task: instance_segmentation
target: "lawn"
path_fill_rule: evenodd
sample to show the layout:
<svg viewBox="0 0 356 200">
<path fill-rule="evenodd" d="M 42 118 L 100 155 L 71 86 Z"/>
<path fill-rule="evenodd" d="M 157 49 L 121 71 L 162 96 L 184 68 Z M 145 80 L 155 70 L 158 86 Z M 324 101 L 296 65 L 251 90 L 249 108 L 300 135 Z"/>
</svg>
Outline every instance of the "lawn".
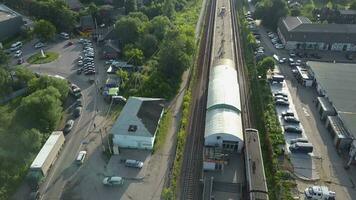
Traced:
<svg viewBox="0 0 356 200">
<path fill-rule="evenodd" d="M 55 60 L 59 57 L 59 54 L 54 52 L 45 52 L 46 57 L 42 57 L 41 53 L 37 53 L 28 58 L 27 62 L 31 64 L 43 64 L 51 62 Z"/>
</svg>

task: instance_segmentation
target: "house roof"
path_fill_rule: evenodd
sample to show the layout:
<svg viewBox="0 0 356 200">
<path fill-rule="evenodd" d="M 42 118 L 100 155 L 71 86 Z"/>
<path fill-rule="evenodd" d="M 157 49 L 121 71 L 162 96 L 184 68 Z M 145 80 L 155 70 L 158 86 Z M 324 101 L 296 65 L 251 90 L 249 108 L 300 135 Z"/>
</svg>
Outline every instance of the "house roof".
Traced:
<svg viewBox="0 0 356 200">
<path fill-rule="evenodd" d="M 94 28 L 94 21 L 92 17 L 93 16 L 88 15 L 86 16 L 82 16 L 80 19 L 80 23 L 82 28 Z"/>
<path fill-rule="evenodd" d="M 308 18 L 304 17 L 293 17 L 287 16 L 289 17 L 282 18 L 279 23 L 279 28 L 287 41 L 292 41 L 315 42 L 322 42 L 333 43 L 337 42 L 344 43 L 356 43 L 356 37 L 353 36 L 356 34 L 356 24 L 324 24 L 312 23 Z"/>
<path fill-rule="evenodd" d="M 164 100 L 160 98 L 130 97 L 121 112 L 120 115 L 111 130 L 112 135 L 131 135 L 149 137 L 153 137 L 156 133 L 157 128 L 164 109 Z"/>
<path fill-rule="evenodd" d="M 339 10 L 340 14 L 343 15 L 356 15 L 356 10 Z"/>
<path fill-rule="evenodd" d="M 356 64 L 340 63 L 329 63 L 309 61 L 307 64 L 310 68 L 312 70 L 313 74 L 319 85 L 325 92 L 328 98 L 334 107 L 349 132 L 356 136 L 356 86 Z"/>
<path fill-rule="evenodd" d="M 75 9 L 80 9 L 82 6 L 81 2 L 78 0 L 65 0 L 65 1 L 69 8 L 74 10 Z"/>
</svg>

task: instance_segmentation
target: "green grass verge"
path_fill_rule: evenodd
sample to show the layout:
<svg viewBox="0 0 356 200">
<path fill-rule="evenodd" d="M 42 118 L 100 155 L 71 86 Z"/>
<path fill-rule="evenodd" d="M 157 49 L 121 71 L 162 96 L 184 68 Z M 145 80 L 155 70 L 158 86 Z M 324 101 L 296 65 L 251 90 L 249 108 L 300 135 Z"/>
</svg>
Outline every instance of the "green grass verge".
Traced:
<svg viewBox="0 0 356 200">
<path fill-rule="evenodd" d="M 160 123 L 159 128 L 156 135 L 155 144 L 153 148 L 152 153 L 154 153 L 161 148 L 161 147 L 164 143 L 166 139 L 166 137 L 170 127 L 171 127 L 172 117 L 172 112 L 173 111 L 169 110 L 165 112 Z"/>
<path fill-rule="evenodd" d="M 31 64 L 43 64 L 51 62 L 55 60 L 59 57 L 59 54 L 54 52 L 45 52 L 46 57 L 42 57 L 41 53 L 37 53 L 33 55 L 27 59 L 27 62 Z"/>
</svg>

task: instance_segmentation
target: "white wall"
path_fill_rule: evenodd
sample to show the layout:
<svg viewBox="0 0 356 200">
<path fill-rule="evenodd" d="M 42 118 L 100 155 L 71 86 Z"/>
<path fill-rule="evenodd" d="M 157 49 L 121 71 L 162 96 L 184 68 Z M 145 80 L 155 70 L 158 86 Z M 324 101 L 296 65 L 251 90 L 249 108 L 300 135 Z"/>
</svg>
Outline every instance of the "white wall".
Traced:
<svg viewBox="0 0 356 200">
<path fill-rule="evenodd" d="M 222 133 L 220 134 L 214 134 L 207 137 L 205 137 L 205 146 L 217 146 L 222 147 L 223 143 L 223 141 L 228 141 L 239 142 L 238 151 L 239 152 L 241 152 L 243 145 L 243 138 L 241 138 L 241 139 L 233 135 L 229 134 Z M 220 139 L 217 138 L 220 137 Z"/>
</svg>

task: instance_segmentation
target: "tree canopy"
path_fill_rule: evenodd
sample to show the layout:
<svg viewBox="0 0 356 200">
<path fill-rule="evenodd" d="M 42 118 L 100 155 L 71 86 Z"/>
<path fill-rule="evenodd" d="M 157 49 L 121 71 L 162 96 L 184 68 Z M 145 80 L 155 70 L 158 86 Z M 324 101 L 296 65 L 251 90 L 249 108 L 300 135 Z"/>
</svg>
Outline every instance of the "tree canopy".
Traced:
<svg viewBox="0 0 356 200">
<path fill-rule="evenodd" d="M 59 91 L 60 95 L 60 99 L 61 99 L 64 101 L 67 97 L 69 90 L 68 83 L 64 80 L 48 76 L 40 76 L 42 77 L 32 79 L 29 83 L 29 91 L 32 92 L 43 89 L 45 89 L 50 86 L 54 87 L 55 88 Z"/>
<path fill-rule="evenodd" d="M 262 19 L 262 23 L 269 28 L 274 29 L 276 29 L 278 21 L 281 17 L 283 17 L 287 15 L 289 11 L 285 1 L 281 0 L 261 0 L 263 1 L 259 1 L 256 5 L 256 9 L 255 13 L 256 17 Z"/>
<path fill-rule="evenodd" d="M 140 34 L 143 32 L 144 28 L 144 23 L 137 18 L 135 17 L 123 17 L 117 21 L 116 26 L 116 30 L 119 38 L 123 43 L 124 44 L 129 44 L 138 41 Z"/>
<path fill-rule="evenodd" d="M 35 21 L 34 32 L 40 39 L 48 41 L 49 40 L 53 39 L 54 35 L 55 37 L 56 30 L 55 26 L 50 22 L 45 20 L 38 20 L 36 23 Z"/>
</svg>

